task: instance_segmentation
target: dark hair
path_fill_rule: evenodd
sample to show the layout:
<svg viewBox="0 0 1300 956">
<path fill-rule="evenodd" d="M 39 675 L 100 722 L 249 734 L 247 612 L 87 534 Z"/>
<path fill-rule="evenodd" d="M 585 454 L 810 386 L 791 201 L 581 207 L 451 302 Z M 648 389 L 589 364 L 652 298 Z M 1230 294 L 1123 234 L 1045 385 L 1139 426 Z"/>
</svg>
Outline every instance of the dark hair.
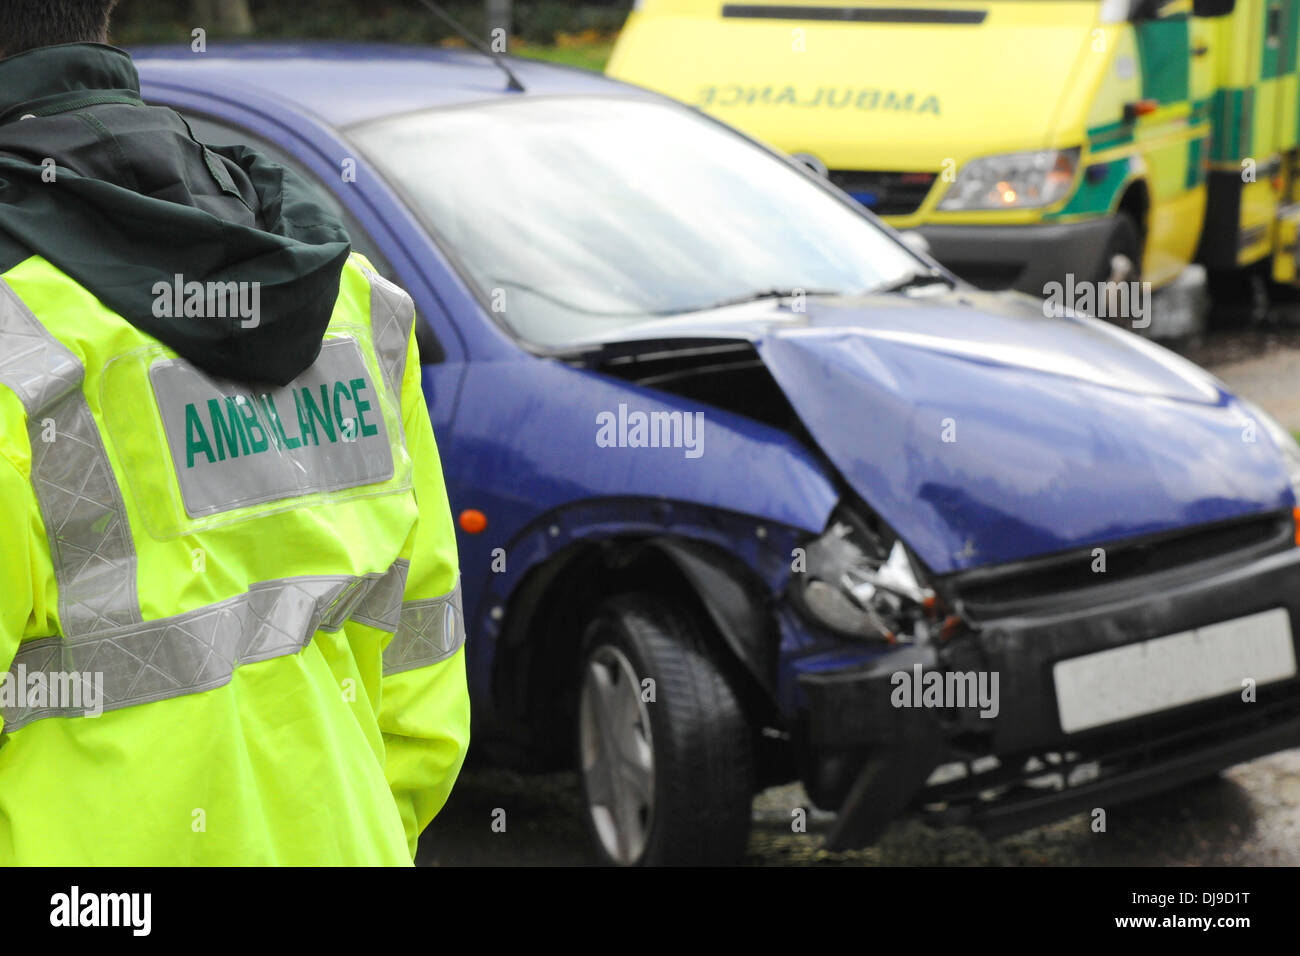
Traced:
<svg viewBox="0 0 1300 956">
<path fill-rule="evenodd" d="M 106 42 L 110 14 L 118 0 L 0 0 L 0 57 L 10 56 L 39 47 L 80 42 Z"/>
</svg>

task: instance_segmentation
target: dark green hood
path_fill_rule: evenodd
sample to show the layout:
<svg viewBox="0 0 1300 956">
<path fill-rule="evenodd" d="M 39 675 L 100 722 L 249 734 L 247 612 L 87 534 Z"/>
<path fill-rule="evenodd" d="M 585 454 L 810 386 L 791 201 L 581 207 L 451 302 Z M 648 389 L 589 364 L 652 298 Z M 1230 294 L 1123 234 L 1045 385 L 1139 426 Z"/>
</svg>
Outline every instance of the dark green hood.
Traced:
<svg viewBox="0 0 1300 956">
<path fill-rule="evenodd" d="M 195 140 L 183 118 L 170 109 L 143 105 L 136 70 L 125 52 L 99 44 L 76 44 L 35 50 L 0 61 L 0 272 L 37 253 L 74 278 L 113 311 L 210 373 L 232 379 L 285 384 L 315 360 L 338 293 L 340 274 L 351 248 L 344 226 L 296 175 L 247 147 L 205 147 Z M 178 275 L 186 282 L 260 283 L 260 311 L 256 327 L 243 328 L 240 318 L 156 317 L 154 288 L 160 281 L 173 286 Z"/>
</svg>

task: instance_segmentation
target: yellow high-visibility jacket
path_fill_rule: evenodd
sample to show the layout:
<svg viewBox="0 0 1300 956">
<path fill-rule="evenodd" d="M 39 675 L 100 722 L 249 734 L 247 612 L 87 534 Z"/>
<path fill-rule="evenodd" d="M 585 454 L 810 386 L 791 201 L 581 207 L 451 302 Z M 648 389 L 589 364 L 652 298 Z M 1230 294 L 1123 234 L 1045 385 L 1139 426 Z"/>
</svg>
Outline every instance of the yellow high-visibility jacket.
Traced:
<svg viewBox="0 0 1300 956">
<path fill-rule="evenodd" d="M 411 300 L 354 254 L 347 262 L 319 359 L 285 387 L 260 386 L 210 377 L 119 316 L 52 263 L 34 254 L 0 276 L 0 673 L 0 865 L 411 864 L 418 835 L 443 805 L 463 761 L 469 726 L 455 539 L 434 438 L 423 398 Z"/>
</svg>

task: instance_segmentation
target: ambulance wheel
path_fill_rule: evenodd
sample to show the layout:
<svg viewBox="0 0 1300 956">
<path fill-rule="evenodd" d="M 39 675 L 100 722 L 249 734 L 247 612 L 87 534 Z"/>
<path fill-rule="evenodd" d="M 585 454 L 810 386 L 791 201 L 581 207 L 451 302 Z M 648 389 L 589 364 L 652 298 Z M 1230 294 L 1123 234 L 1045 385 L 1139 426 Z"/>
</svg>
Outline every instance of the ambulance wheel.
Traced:
<svg viewBox="0 0 1300 956">
<path fill-rule="evenodd" d="M 1134 282 L 1141 281 L 1143 246 L 1140 229 L 1134 218 L 1125 211 L 1118 214 L 1099 269 L 1098 282 Z"/>
<path fill-rule="evenodd" d="M 752 731 L 730 682 L 708 652 L 697 625 L 687 615 L 648 595 L 630 595 L 610 600 L 597 610 L 584 635 L 577 735 L 578 757 L 587 826 L 601 861 L 615 865 L 729 865 L 743 861 L 747 846 L 755 777 Z"/>
<path fill-rule="evenodd" d="M 1212 330 L 1239 328 L 1261 320 L 1267 315 L 1270 296 L 1269 284 L 1262 271 L 1256 267 L 1231 270 L 1207 270 L 1207 287 L 1212 304 L 1207 319 L 1207 324 Z"/>
</svg>

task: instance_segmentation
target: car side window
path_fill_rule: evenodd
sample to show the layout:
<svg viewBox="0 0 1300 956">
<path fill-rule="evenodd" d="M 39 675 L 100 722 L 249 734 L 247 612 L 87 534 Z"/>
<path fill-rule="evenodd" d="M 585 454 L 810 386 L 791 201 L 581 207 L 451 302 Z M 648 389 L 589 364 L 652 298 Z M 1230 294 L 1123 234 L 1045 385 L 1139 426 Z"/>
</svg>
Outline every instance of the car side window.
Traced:
<svg viewBox="0 0 1300 956">
<path fill-rule="evenodd" d="M 320 180 L 315 174 L 282 148 L 247 130 L 212 118 L 187 112 L 183 114 L 197 140 L 211 146 L 248 145 L 263 153 L 275 162 L 293 171 L 316 193 L 319 200 L 342 220 L 350 236 L 353 248 L 367 258 L 381 275 L 393 282 L 400 283 L 392 267 L 373 238 L 356 218 Z M 435 337 L 427 320 L 421 320 L 416 322 L 416 337 L 422 364 L 441 362 L 445 359 L 445 352 Z"/>
</svg>

